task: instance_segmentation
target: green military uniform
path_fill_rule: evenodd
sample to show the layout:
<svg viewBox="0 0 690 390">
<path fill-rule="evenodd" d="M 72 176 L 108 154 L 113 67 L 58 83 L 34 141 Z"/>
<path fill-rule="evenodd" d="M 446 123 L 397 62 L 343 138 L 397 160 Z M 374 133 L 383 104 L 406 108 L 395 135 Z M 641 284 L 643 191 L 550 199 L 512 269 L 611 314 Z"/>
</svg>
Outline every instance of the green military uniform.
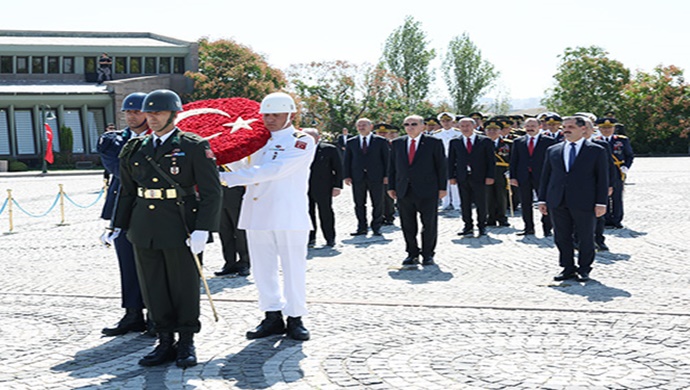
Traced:
<svg viewBox="0 0 690 390">
<path fill-rule="evenodd" d="M 199 312 L 199 296 L 200 282 L 198 272 L 190 248 L 185 244 L 189 233 L 195 230 L 218 231 L 222 194 L 215 158 L 207 141 L 195 134 L 180 131 L 176 127 L 165 141 L 155 149 L 152 134 L 142 139 L 132 139 L 125 146 L 120 156 L 122 186 L 113 226 L 127 230 L 127 237 L 134 247 L 137 269 L 144 300 L 158 332 L 196 332 L 200 331 Z M 158 164 L 162 171 L 181 187 L 179 191 L 154 168 L 147 158 Z M 178 204 L 177 192 L 181 192 L 183 202 L 185 227 Z"/>
<path fill-rule="evenodd" d="M 506 214 L 508 197 L 509 196 L 507 188 L 508 181 L 505 175 L 509 168 L 510 154 L 513 143 L 512 139 L 500 138 L 493 142 L 496 159 L 495 176 L 495 181 L 493 185 L 487 187 L 487 197 L 488 213 L 487 224 L 494 227 L 497 223 L 500 226 L 509 226 Z"/>
</svg>

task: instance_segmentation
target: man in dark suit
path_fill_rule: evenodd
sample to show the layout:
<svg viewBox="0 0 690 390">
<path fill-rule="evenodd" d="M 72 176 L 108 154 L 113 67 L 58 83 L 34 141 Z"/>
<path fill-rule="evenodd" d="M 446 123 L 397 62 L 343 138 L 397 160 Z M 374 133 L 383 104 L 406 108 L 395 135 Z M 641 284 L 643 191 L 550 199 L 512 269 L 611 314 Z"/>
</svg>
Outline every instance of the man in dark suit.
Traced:
<svg viewBox="0 0 690 390">
<path fill-rule="evenodd" d="M 381 236 L 380 229 L 383 223 L 383 193 L 384 185 L 387 181 L 386 173 L 389 155 L 388 141 L 382 137 L 372 134 L 373 124 L 368 118 L 360 118 L 355 124 L 360 135 L 349 139 L 346 146 L 344 168 L 344 183 L 352 186 L 355 205 L 355 212 L 358 222 L 357 230 L 350 235 L 367 235 L 366 198 L 368 192 L 372 205 L 372 216 L 371 227 L 374 235 Z"/>
<path fill-rule="evenodd" d="M 301 131 L 313 137 L 316 143 L 315 157 L 310 167 L 309 188 L 308 192 L 309 200 L 309 212 L 313 227 L 309 235 L 308 245 L 312 248 L 315 244 L 317 223 L 316 224 L 316 208 L 318 207 L 319 220 L 324 237 L 326 241 L 326 246 L 331 247 L 335 246 L 335 217 L 332 206 L 332 199 L 340 194 L 342 187 L 342 163 L 336 147 L 327 143 L 320 142 L 320 135 L 318 130 L 314 128 L 306 128 Z"/>
<path fill-rule="evenodd" d="M 486 235 L 487 206 L 486 197 L 486 186 L 494 185 L 495 165 L 495 157 L 493 144 L 489 138 L 475 133 L 476 124 L 474 120 L 466 117 L 459 120 L 459 126 L 463 136 L 450 141 L 448 162 L 449 166 L 448 175 L 450 184 L 458 184 L 460 191 L 461 205 L 464 230 L 457 235 L 471 236 L 473 232 L 472 205 L 476 205 L 477 215 L 477 225 L 480 236 Z"/>
<path fill-rule="evenodd" d="M 559 252 L 559 264 L 564 270 L 553 279 L 559 281 L 576 278 L 580 281 L 588 281 L 595 255 L 594 244 L 594 235 L 595 219 L 605 214 L 608 189 L 608 157 L 604 148 L 589 141 L 584 138 L 587 131 L 585 119 L 581 117 L 565 117 L 563 131 L 565 140 L 550 147 L 547 151 L 538 195 L 540 212 L 544 215 L 550 215 L 555 229 L 555 242 Z M 574 252 L 573 237 L 575 233 L 579 238 L 578 267 L 574 263 Z"/>
<path fill-rule="evenodd" d="M 341 162 L 344 161 L 344 156 L 347 142 L 350 138 L 348 129 L 347 128 L 343 128 L 342 130 L 342 134 L 337 136 L 336 143 L 337 149 Z"/>
<path fill-rule="evenodd" d="M 403 265 L 414 265 L 419 264 L 418 255 L 422 255 L 422 264 L 426 266 L 435 264 L 433 258 L 437 240 L 437 224 L 438 216 L 437 201 L 446 195 L 447 183 L 445 150 L 442 141 L 433 137 L 423 134 L 424 119 L 417 115 L 406 117 L 403 124 L 407 135 L 397 138 L 392 142 L 390 163 L 388 171 L 389 185 L 388 195 L 392 198 L 398 200 L 398 204 L 402 229 L 406 244 L 407 258 L 403 261 Z M 421 252 L 416 237 L 418 231 L 417 220 L 418 213 L 422 222 L 422 245 Z"/>
<path fill-rule="evenodd" d="M 524 224 L 524 230 L 517 235 L 531 235 L 535 234 L 532 205 L 533 201 L 533 190 L 538 192 L 545 154 L 548 147 L 556 143 L 553 139 L 539 132 L 539 121 L 534 118 L 527 118 L 524 124 L 526 134 L 514 140 L 510 163 L 510 185 L 517 187 L 520 195 L 520 202 L 522 206 L 522 217 Z M 552 225 L 549 217 L 542 216 L 541 220 L 543 228 L 544 236 L 551 236 Z"/>
</svg>

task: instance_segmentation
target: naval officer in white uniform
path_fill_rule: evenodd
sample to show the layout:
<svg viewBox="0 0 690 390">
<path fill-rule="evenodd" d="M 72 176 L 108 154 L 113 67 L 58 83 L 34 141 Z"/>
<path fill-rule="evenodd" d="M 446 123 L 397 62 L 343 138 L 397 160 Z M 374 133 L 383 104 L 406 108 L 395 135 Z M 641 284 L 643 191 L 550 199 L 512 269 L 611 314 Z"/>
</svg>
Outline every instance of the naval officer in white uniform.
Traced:
<svg viewBox="0 0 690 390">
<path fill-rule="evenodd" d="M 301 317 L 307 314 L 306 301 L 306 260 L 309 231 L 313 228 L 308 212 L 308 183 L 310 168 L 315 152 L 315 143 L 313 138 L 294 128 L 291 122 L 296 109 L 293 99 L 287 94 L 280 92 L 267 95 L 261 103 L 260 110 L 265 126 L 271 133 L 271 138 L 265 146 L 241 163 L 230 164 L 233 171 L 221 173 L 221 178 L 228 186 L 247 185 L 239 217 L 238 228 L 246 230 L 251 266 L 259 294 L 259 307 L 267 315 L 254 331 L 247 331 L 247 339 L 255 339 L 283 333 L 296 340 L 309 340 L 309 332 L 303 325 Z M 281 290 L 279 272 L 282 266 L 283 286 Z M 283 318 L 283 314 L 287 315 L 287 328 Z"/>
<path fill-rule="evenodd" d="M 460 138 L 463 134 L 457 129 L 452 127 L 455 116 L 454 114 L 447 112 L 443 112 L 436 117 L 441 124 L 442 128 L 431 133 L 431 136 L 442 140 L 444 148 L 446 159 L 448 158 L 450 141 L 455 138 Z M 440 210 L 444 210 L 450 206 L 456 210 L 460 210 L 460 203 L 461 201 L 457 184 L 451 184 L 448 181 L 448 193 L 442 198 Z"/>
</svg>

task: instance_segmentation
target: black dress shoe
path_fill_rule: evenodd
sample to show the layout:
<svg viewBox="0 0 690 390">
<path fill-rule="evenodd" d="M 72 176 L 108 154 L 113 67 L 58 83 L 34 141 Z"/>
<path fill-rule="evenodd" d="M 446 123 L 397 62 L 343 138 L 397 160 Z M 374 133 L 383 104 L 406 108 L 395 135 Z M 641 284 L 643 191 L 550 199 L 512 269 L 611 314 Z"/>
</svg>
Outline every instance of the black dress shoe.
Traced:
<svg viewBox="0 0 690 390">
<path fill-rule="evenodd" d="M 479 228 L 479 236 L 486 236 L 487 234 L 486 228 Z"/>
<path fill-rule="evenodd" d="M 576 279 L 580 282 L 586 282 L 590 280 L 589 273 L 583 272 L 581 273 L 580 273 L 578 278 Z"/>
<path fill-rule="evenodd" d="M 394 224 L 394 222 L 392 221 L 384 221 L 383 224 L 385 226 L 393 226 Z"/>
<path fill-rule="evenodd" d="M 332 241 L 327 241 L 326 245 L 324 246 L 329 247 L 334 247 L 336 244 L 334 240 L 330 240 Z"/>
<path fill-rule="evenodd" d="M 230 267 L 228 268 L 224 268 L 220 271 L 215 272 L 213 273 L 217 276 L 224 276 L 231 275 L 237 273 L 237 271 L 234 267 Z"/>
<path fill-rule="evenodd" d="M 435 265 L 435 262 L 433 257 L 432 256 L 428 256 L 423 258 L 422 263 L 423 266 L 428 266 Z"/>
<path fill-rule="evenodd" d="M 286 330 L 281 311 L 271 311 L 266 313 L 266 318 L 252 331 L 248 331 L 246 334 L 247 339 L 257 339 L 279 334 L 284 334 Z"/>
<path fill-rule="evenodd" d="M 359 230 L 357 231 L 349 234 L 352 236 L 366 235 L 367 233 L 367 231 L 365 230 Z"/>
<path fill-rule="evenodd" d="M 176 366 L 181 368 L 185 368 L 190 367 L 197 365 L 197 360 L 195 351 L 195 347 L 193 341 L 193 333 L 189 332 L 181 332 L 177 346 L 176 362 Z"/>
<path fill-rule="evenodd" d="M 174 361 L 177 355 L 176 347 L 174 344 L 174 337 L 173 333 L 166 332 L 166 333 L 159 333 L 159 342 L 153 351 L 139 360 L 138 364 L 145 366 L 155 366 Z"/>
<path fill-rule="evenodd" d="M 609 247 L 606 244 L 602 243 L 600 244 L 596 244 L 597 250 L 601 252 L 605 252 L 609 251 Z"/>
<path fill-rule="evenodd" d="M 577 278 L 577 274 L 574 272 L 569 273 L 563 272 L 561 272 L 561 273 L 554 277 L 554 281 L 562 281 L 571 279 L 575 279 Z"/>
<path fill-rule="evenodd" d="M 552 236 L 552 232 L 551 230 L 547 230 L 545 231 L 544 232 L 544 237 L 548 237 Z"/>
<path fill-rule="evenodd" d="M 287 336 L 295 340 L 301 341 L 305 341 L 309 340 L 310 334 L 308 330 L 304 326 L 302 322 L 301 317 L 287 317 Z"/>
<path fill-rule="evenodd" d="M 106 328 L 102 329 L 102 334 L 106 336 L 114 336 L 123 335 L 129 332 L 142 332 L 146 330 L 146 323 L 141 309 L 126 309 L 126 313 L 114 328 Z"/>
<path fill-rule="evenodd" d="M 613 228 L 616 229 L 622 229 L 625 227 L 620 223 L 615 223 L 614 225 L 613 223 Z"/>
<path fill-rule="evenodd" d="M 382 234 L 380 230 L 373 230 L 373 235 L 376 236 L 382 236 Z"/>
<path fill-rule="evenodd" d="M 517 233 L 516 234 L 516 235 L 521 236 L 534 235 L 535 233 L 535 231 L 533 230 L 524 230 Z"/>
<path fill-rule="evenodd" d="M 458 233 L 458 235 L 463 236 L 472 236 L 474 233 L 472 228 L 464 228 L 462 232 Z"/>
<path fill-rule="evenodd" d="M 402 265 L 405 266 L 417 265 L 419 264 L 419 260 L 417 256 L 409 256 L 403 260 Z"/>
<path fill-rule="evenodd" d="M 245 277 L 250 275 L 250 271 L 249 267 L 239 267 L 237 271 L 238 276 L 240 276 Z"/>
<path fill-rule="evenodd" d="M 500 222 L 497 224 L 501 227 L 507 227 L 511 226 L 509 222 L 505 221 L 501 221 L 503 222 Z"/>
<path fill-rule="evenodd" d="M 309 240 L 308 243 L 308 248 L 314 248 L 315 246 L 316 241 L 314 240 Z"/>
</svg>

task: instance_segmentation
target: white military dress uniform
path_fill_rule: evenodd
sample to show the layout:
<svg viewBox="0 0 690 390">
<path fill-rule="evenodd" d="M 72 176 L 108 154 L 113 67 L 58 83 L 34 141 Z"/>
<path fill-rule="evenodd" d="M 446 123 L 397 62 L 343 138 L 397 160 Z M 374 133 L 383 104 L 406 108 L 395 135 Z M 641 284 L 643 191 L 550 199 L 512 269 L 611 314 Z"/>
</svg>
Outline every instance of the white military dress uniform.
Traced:
<svg viewBox="0 0 690 390">
<path fill-rule="evenodd" d="M 310 168 L 315 152 L 315 144 L 313 138 L 291 126 L 285 129 L 272 132 L 269 142 L 249 158 L 249 162 L 235 163 L 230 165 L 233 171 L 219 173 L 229 187 L 247 185 L 240 213 L 238 228 L 246 230 L 251 266 L 259 294 L 259 309 L 265 312 L 280 311 L 290 317 L 300 317 L 307 314 L 306 301 L 306 264 L 308 234 L 312 227 L 308 211 L 308 183 Z M 283 270 L 283 289 L 280 288 L 279 267 Z"/>
<path fill-rule="evenodd" d="M 433 132 L 431 136 L 442 140 L 446 157 L 446 159 L 448 158 L 450 141 L 455 138 L 459 138 L 462 136 L 462 132 L 455 128 L 445 129 L 442 128 Z M 453 185 L 449 181 L 447 185 L 448 191 L 447 195 L 442 198 L 441 209 L 445 209 L 451 204 L 455 210 L 460 210 L 461 200 L 460 201 L 459 190 L 457 184 Z"/>
</svg>

